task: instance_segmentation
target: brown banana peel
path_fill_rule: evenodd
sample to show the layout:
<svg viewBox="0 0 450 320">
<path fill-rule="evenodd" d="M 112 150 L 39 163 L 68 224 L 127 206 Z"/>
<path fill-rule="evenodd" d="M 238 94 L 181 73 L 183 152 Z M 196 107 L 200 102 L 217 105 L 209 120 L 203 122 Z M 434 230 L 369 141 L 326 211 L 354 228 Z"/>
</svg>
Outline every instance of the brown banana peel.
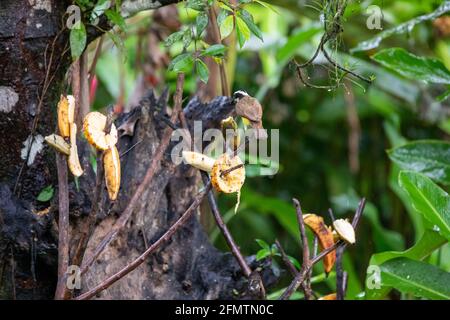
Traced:
<svg viewBox="0 0 450 320">
<path fill-rule="evenodd" d="M 320 248 L 323 250 L 333 246 L 335 242 L 332 230 L 325 224 L 323 218 L 314 214 L 305 214 L 303 217 L 305 223 L 314 233 L 317 237 L 319 241 Z M 333 249 L 333 251 L 327 254 L 323 259 L 324 270 L 328 274 L 332 269 L 334 265 L 336 258 L 336 253 Z"/>
</svg>

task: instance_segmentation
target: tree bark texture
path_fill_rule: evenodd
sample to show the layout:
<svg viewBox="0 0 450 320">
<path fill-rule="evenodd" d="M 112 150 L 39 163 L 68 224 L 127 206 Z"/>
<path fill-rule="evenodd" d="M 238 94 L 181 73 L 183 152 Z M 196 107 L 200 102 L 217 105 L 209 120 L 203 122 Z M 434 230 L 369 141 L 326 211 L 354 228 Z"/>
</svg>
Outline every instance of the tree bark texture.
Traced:
<svg viewBox="0 0 450 320">
<path fill-rule="evenodd" d="M 65 90 L 62 84 L 70 63 L 70 51 L 68 47 L 68 30 L 62 31 L 64 15 L 70 1 L 42 0 L 0 1 L 0 299 L 50 299 L 54 296 L 57 278 L 58 256 L 58 186 L 54 151 L 43 142 L 43 137 L 56 131 L 56 102 Z M 100 299 L 211 299 L 247 297 L 247 282 L 232 255 L 219 252 L 210 244 L 196 216 L 143 264 L 136 270 L 99 295 Z M 184 165 L 176 166 L 171 161 L 169 148 L 151 184 L 142 197 L 127 226 L 84 275 L 80 292 L 84 292 L 127 264 L 144 251 L 146 246 L 154 241 L 187 209 L 201 184 L 197 171 Z M 151 92 L 131 113 L 123 114 L 116 122 L 121 136 L 118 144 L 119 154 L 129 150 L 121 157 L 122 169 L 122 182 L 118 200 L 112 203 L 108 200 L 106 189 L 103 185 L 95 230 L 91 236 L 85 256 L 89 256 L 125 207 L 146 172 L 165 126 L 164 122 L 155 119 L 167 116 L 167 93 L 157 98 Z M 69 173 L 70 243 L 70 257 L 72 260 L 83 231 L 87 229 L 95 187 L 95 175 L 90 159 L 95 156 L 90 146 L 81 137 L 77 143 L 84 172 L 77 185 Z M 218 97 L 205 106 L 195 97 L 184 110 L 188 122 L 203 120 L 204 129 L 218 126 L 221 120 L 235 110 L 230 98 Z M 39 203 L 36 196 L 49 184 L 55 188 L 53 200 Z M 175 1 L 161 1 L 165 5 Z M 255 261 L 248 261 L 255 267 Z M 268 273 L 267 280 L 273 280 Z"/>
</svg>

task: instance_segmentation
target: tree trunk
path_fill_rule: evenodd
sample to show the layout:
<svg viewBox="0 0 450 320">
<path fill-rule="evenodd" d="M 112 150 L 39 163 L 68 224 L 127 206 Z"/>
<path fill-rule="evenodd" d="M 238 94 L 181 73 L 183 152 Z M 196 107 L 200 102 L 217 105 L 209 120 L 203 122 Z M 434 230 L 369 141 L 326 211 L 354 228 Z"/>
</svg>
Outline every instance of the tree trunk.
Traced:
<svg viewBox="0 0 450 320">
<path fill-rule="evenodd" d="M 0 281 L 0 299 L 53 299 L 57 279 L 58 191 L 54 151 L 43 143 L 43 137 L 55 131 L 56 103 L 63 90 L 61 85 L 70 63 L 68 47 L 68 31 L 59 32 L 63 26 L 63 16 L 70 2 L 43 0 L 0 1 Z M 107 299 L 200 299 L 241 298 L 247 295 L 246 282 L 232 255 L 221 253 L 211 246 L 195 216 L 163 246 L 136 270 L 98 296 Z M 183 165 L 176 167 L 170 159 L 170 149 L 166 154 L 150 186 L 141 198 L 127 226 L 91 267 L 82 279 L 82 292 L 86 291 L 130 262 L 161 235 L 185 211 L 198 191 L 199 179 L 198 172 Z M 90 239 L 85 257 L 91 254 L 92 250 L 109 230 L 126 205 L 145 174 L 160 139 L 164 124 L 154 118 L 155 113 L 165 116 L 167 100 L 164 96 L 159 99 L 150 94 L 139 106 L 121 117 L 115 125 L 136 124 L 134 132 L 122 135 L 118 144 L 120 154 L 139 143 L 122 157 L 122 183 L 118 200 L 112 204 L 108 199 L 106 189 L 102 189 L 98 222 Z M 70 215 L 70 250 L 72 258 L 91 209 L 96 177 L 90 162 L 91 148 L 79 138 L 79 151 L 85 174 L 79 179 L 78 188 L 71 177 L 69 183 Z M 230 99 L 221 96 L 206 106 L 194 98 L 185 110 L 187 121 L 204 120 L 203 127 L 214 127 L 234 109 Z M 55 197 L 49 202 L 38 202 L 37 197 L 41 190 L 49 185 L 53 185 Z"/>
</svg>

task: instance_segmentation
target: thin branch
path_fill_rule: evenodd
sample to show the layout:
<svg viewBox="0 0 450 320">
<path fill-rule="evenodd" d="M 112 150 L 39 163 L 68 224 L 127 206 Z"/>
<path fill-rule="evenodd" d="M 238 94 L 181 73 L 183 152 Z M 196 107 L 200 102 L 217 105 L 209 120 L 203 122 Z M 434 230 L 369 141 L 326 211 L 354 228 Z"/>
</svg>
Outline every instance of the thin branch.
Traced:
<svg viewBox="0 0 450 320">
<path fill-rule="evenodd" d="M 204 191 L 197 195 L 193 202 L 189 207 L 171 227 L 156 241 L 137 258 L 118 272 L 105 280 L 94 288 L 76 298 L 76 300 L 86 300 L 90 299 L 102 291 L 106 289 L 142 264 L 149 255 L 151 254 L 170 238 L 171 238 L 173 234 L 189 220 L 194 214 L 204 198 L 209 192 L 211 189 L 211 182 L 205 186 Z"/>
<path fill-rule="evenodd" d="M 292 262 L 289 259 L 286 253 L 278 240 L 276 238 L 275 243 L 275 244 L 280 252 L 281 256 L 281 257 L 283 261 L 287 267 L 292 276 L 295 277 L 298 273 L 297 269 L 296 268 Z"/>
<path fill-rule="evenodd" d="M 65 299 L 67 293 L 66 280 L 66 273 L 69 263 L 69 202 L 68 179 L 67 161 L 65 155 L 57 152 L 56 155 L 56 160 L 58 176 L 58 195 L 59 217 L 59 221 L 58 225 L 59 229 L 58 242 L 58 277 L 55 295 L 55 299 L 60 300 Z"/>
<path fill-rule="evenodd" d="M 81 267 L 81 274 L 84 274 L 92 264 L 103 251 L 117 236 L 121 230 L 124 227 L 131 216 L 135 207 L 139 201 L 143 193 L 147 189 L 155 174 L 159 164 L 170 141 L 173 130 L 170 127 L 165 129 L 163 136 L 150 165 L 148 168 L 143 180 L 136 190 L 127 206 L 109 232 L 102 240 L 96 248 L 93 254 L 84 261 Z M 184 79 L 184 74 L 179 72 L 177 80 L 177 86 L 174 101 L 175 105 L 171 117 L 171 121 L 175 123 L 182 108 L 182 98 Z"/>
</svg>

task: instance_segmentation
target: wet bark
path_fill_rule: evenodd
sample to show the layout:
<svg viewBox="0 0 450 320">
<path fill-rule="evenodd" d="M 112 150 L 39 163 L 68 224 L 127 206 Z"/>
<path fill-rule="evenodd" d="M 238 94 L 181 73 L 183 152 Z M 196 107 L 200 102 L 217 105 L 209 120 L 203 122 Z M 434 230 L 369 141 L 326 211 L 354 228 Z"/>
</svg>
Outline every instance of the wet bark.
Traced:
<svg viewBox="0 0 450 320">
<path fill-rule="evenodd" d="M 62 83 L 70 63 L 67 31 L 60 32 L 63 27 L 63 15 L 70 1 L 30 0 L 0 1 L 0 299 L 53 299 L 57 279 L 58 209 L 58 190 L 54 151 L 43 143 L 41 138 L 55 131 L 56 102 L 64 89 Z M 233 257 L 218 251 L 209 243 L 205 233 L 195 217 L 139 268 L 102 293 L 98 298 L 109 299 L 210 299 L 247 297 L 246 281 Z M 146 246 L 156 240 L 183 212 L 190 204 L 200 185 L 198 172 L 185 166 L 176 166 L 171 162 L 169 149 L 151 185 L 134 211 L 132 219 L 118 237 L 103 253 L 82 279 L 82 293 L 125 265 L 145 250 Z M 163 97 L 158 99 L 150 94 L 129 114 L 123 114 L 115 126 L 134 123 L 134 132 L 123 132 L 118 144 L 120 154 L 135 145 L 133 149 L 122 156 L 122 183 L 118 200 L 114 204 L 109 201 L 104 186 L 101 195 L 100 208 L 94 232 L 88 245 L 87 256 L 103 237 L 122 211 L 140 182 L 152 158 L 165 123 L 156 119 L 166 115 L 167 99 Z M 72 258 L 91 209 L 95 186 L 95 174 L 90 160 L 92 149 L 80 138 L 79 150 L 85 173 L 76 184 L 72 177 L 69 178 L 70 221 L 70 250 Z M 185 109 L 187 121 L 204 120 L 204 128 L 217 127 L 221 119 L 233 112 L 234 107 L 230 99 L 221 97 L 204 106 L 194 98 Z M 41 190 L 51 184 L 55 190 L 53 200 L 41 203 L 36 199 Z M 33 141 L 29 153 L 24 146 L 25 141 Z M 42 92 L 49 80 L 48 92 Z M 267 282 L 273 280 L 268 273 Z"/>
</svg>

